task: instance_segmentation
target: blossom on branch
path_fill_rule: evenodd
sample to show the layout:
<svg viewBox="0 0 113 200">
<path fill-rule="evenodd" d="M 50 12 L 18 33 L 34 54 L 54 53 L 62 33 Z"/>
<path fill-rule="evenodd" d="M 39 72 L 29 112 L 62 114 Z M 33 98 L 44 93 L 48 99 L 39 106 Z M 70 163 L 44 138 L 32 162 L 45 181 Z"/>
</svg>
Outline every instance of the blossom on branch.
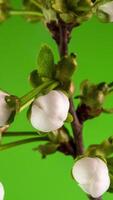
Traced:
<svg viewBox="0 0 113 200">
<path fill-rule="evenodd" d="M 82 158 L 75 163 L 73 168 L 72 171 L 73 176 L 76 181 L 77 181 L 79 185 L 83 190 L 84 191 L 93 197 L 96 198 L 100 197 L 103 193 L 107 191 L 110 185 L 110 180 L 108 172 L 108 169 L 106 164 L 104 161 L 97 157 L 92 158 L 90 157 L 85 157 L 83 158 Z"/>
<path fill-rule="evenodd" d="M 59 90 L 53 90 L 48 93 L 48 94 L 38 97 L 33 103 L 31 109 L 30 119 L 32 126 L 40 131 L 47 132 L 56 130 L 62 127 L 67 117 L 69 109 L 69 102 L 68 98 L 64 93 Z"/>
</svg>

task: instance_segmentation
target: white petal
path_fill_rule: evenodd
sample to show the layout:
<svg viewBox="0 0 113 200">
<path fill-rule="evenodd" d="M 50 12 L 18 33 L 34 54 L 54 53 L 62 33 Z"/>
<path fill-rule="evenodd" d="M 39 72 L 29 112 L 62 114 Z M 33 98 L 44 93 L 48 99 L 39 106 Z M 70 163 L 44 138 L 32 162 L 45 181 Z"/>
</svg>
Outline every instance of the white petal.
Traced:
<svg viewBox="0 0 113 200">
<path fill-rule="evenodd" d="M 57 121 L 51 118 L 41 109 L 35 105 L 33 105 L 31 111 L 31 116 L 30 121 L 31 119 L 31 125 L 32 123 L 33 127 L 43 132 L 46 132 L 53 131 L 59 128 L 63 125 L 63 122 L 58 120 Z"/>
<path fill-rule="evenodd" d="M 106 13 L 107 14 L 108 14 L 110 22 L 113 22 L 113 1 L 106 3 L 100 6 L 99 5 L 99 10 L 100 10 Z"/>
<path fill-rule="evenodd" d="M 81 159 L 76 162 L 72 170 L 73 177 L 75 178 L 78 183 L 83 184 L 87 184 L 91 179 L 94 175 L 96 171 L 97 167 L 97 159 L 95 158 L 85 157 Z"/>
<path fill-rule="evenodd" d="M 98 163 L 97 166 L 97 168 L 94 178 L 99 181 L 104 180 L 104 177 L 108 177 L 108 172 L 109 174 L 108 169 L 108 168 L 105 162 L 99 158 L 96 158 Z M 97 174 L 97 172 L 98 172 L 98 173 Z"/>
<path fill-rule="evenodd" d="M 93 197 L 96 198 L 100 197 L 103 193 L 107 191 L 110 185 L 110 181 L 109 174 L 107 166 L 105 162 L 99 158 L 95 157 L 95 158 L 84 157 L 76 162 L 73 169 L 73 174 L 74 178 L 78 181 L 79 185 L 83 190 L 84 191 L 89 194 Z"/>
<path fill-rule="evenodd" d="M 0 126 L 2 126 L 6 125 L 8 120 L 10 116 L 12 111 L 11 110 L 7 104 L 5 100 L 5 96 L 10 96 L 8 94 L 1 91 L 0 92 Z"/>
<path fill-rule="evenodd" d="M 0 200 L 3 200 L 4 198 L 4 188 L 2 183 L 0 183 Z"/>
<path fill-rule="evenodd" d="M 69 101 L 66 95 L 64 95 L 61 91 L 53 90 L 51 91 L 47 94 L 43 96 L 41 96 L 35 100 L 34 104 L 35 104 L 41 108 L 51 117 L 55 117 L 60 119 L 64 121 L 65 121 L 66 117 L 67 119 L 67 115 L 69 108 Z"/>
<path fill-rule="evenodd" d="M 69 108 L 69 101 L 66 95 L 65 96 L 62 92 L 53 90 L 54 91 L 49 92 L 47 95 L 41 96 L 34 101 L 32 105 L 31 111 L 31 115 L 30 119 L 33 126 L 34 127 L 39 130 L 45 132 L 53 131 L 58 129 L 58 128 L 62 127 L 64 122 L 67 117 Z"/>
<path fill-rule="evenodd" d="M 90 186 L 90 190 L 88 191 L 90 191 L 90 195 L 95 198 L 97 198 L 104 194 L 108 189 L 110 185 L 110 180 L 109 175 L 105 176 L 103 173 L 103 180 L 99 181 L 97 180 L 93 180 L 93 181 Z"/>
</svg>

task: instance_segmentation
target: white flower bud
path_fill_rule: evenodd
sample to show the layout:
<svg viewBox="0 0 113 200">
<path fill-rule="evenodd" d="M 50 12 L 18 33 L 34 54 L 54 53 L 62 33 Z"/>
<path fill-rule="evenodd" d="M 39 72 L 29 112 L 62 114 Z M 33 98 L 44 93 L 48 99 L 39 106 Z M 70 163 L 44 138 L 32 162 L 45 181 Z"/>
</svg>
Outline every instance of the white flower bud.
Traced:
<svg viewBox="0 0 113 200">
<path fill-rule="evenodd" d="M 104 12 L 106 16 L 107 15 L 109 19 L 108 18 L 109 22 L 113 22 L 113 1 L 109 1 L 111 2 L 108 2 L 100 6 L 99 5 L 99 10 L 103 12 L 104 15 Z"/>
<path fill-rule="evenodd" d="M 74 178 L 79 184 L 79 185 L 83 190 L 84 191 L 90 195 L 94 198 L 96 198 L 100 197 L 103 193 L 107 191 L 110 185 L 110 180 L 107 166 L 104 161 L 103 161 L 99 158 L 95 157 L 95 158 L 88 157 L 84 157 L 76 162 L 72 170 L 72 173 Z"/>
<path fill-rule="evenodd" d="M 12 110 L 8 105 L 5 100 L 5 97 L 10 95 L 2 91 L 0 91 L 0 127 L 7 125 L 7 122 L 12 112 Z"/>
<path fill-rule="evenodd" d="M 3 200 L 4 198 L 4 188 L 2 183 L 0 181 L 0 200 Z"/>
<path fill-rule="evenodd" d="M 43 96 L 38 97 L 33 103 L 31 109 L 31 113 L 30 120 L 33 127 L 41 131 L 46 132 L 57 130 L 59 128 L 63 126 L 64 122 L 66 119 L 68 114 L 69 108 L 69 101 L 67 96 L 62 92 L 58 90 L 52 90 L 47 94 Z"/>
</svg>

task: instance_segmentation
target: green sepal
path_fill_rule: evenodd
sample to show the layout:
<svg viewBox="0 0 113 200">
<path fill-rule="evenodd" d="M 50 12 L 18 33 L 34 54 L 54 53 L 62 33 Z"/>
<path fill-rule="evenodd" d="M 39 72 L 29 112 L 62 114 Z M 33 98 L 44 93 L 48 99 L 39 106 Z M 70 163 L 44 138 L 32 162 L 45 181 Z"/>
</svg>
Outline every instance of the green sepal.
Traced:
<svg viewBox="0 0 113 200">
<path fill-rule="evenodd" d="M 81 103 L 86 105 L 93 109 L 96 109 L 94 110 L 102 108 L 102 106 L 104 102 L 106 95 L 109 94 L 110 87 L 109 86 L 109 85 L 104 82 L 97 84 L 92 84 L 87 80 L 86 80 L 81 83 L 80 91 L 80 95 L 78 96 L 81 96 Z"/>
<path fill-rule="evenodd" d="M 67 11 L 67 7 L 66 2 L 65 0 L 53 0 L 52 7 L 55 11 L 59 13 L 63 13 Z"/>
<path fill-rule="evenodd" d="M 111 173 L 113 177 L 113 157 L 109 157 L 111 158 L 107 158 L 107 164 L 109 169 L 110 175 Z"/>
<path fill-rule="evenodd" d="M 37 69 L 35 70 L 33 70 L 30 74 L 29 76 L 29 80 L 31 84 L 34 88 L 40 85 L 40 83 L 41 85 L 43 81 L 42 80 L 38 73 Z"/>
<path fill-rule="evenodd" d="M 30 120 L 31 114 L 32 102 L 29 106 L 28 111 L 27 109 L 27 114 L 26 115 L 28 120 Z"/>
<path fill-rule="evenodd" d="M 12 112 L 7 122 L 7 123 L 9 126 L 12 122 L 13 124 L 14 118 L 15 120 L 16 111 L 12 111 Z"/>
<path fill-rule="evenodd" d="M 63 21 L 66 23 L 72 23 L 76 20 L 76 16 L 77 17 L 75 13 L 71 12 L 67 13 L 62 13 L 61 12 L 60 17 L 62 20 Z"/>
<path fill-rule="evenodd" d="M 65 121 L 65 122 L 69 123 L 73 122 L 73 117 L 70 112 L 69 114 L 68 112 L 68 115 Z"/>
<path fill-rule="evenodd" d="M 107 165 L 109 170 L 110 182 L 110 186 L 107 192 L 113 193 L 113 157 L 111 157 L 107 159 Z"/>
<path fill-rule="evenodd" d="M 62 58 L 61 59 L 57 65 L 56 70 L 56 79 L 57 79 L 62 83 L 68 82 L 71 78 L 75 71 L 77 66 L 76 57 L 76 55 L 72 53 L 72 55 L 71 53 L 68 57 L 67 55 Z"/>
<path fill-rule="evenodd" d="M 52 154 L 56 152 L 59 146 L 59 144 L 56 144 L 49 142 L 43 145 L 39 145 L 38 148 L 33 149 L 36 150 L 37 150 L 41 153 L 42 157 L 43 158 L 44 158 L 48 155 Z"/>
<path fill-rule="evenodd" d="M 42 77 L 46 77 L 51 79 L 51 77 L 52 79 L 54 74 L 55 68 L 54 61 L 54 57 L 53 53 L 51 49 L 48 45 L 43 45 L 39 53 L 37 61 L 38 71 L 39 76 Z"/>
<path fill-rule="evenodd" d="M 83 1 L 80 0 L 77 5 L 77 11 L 86 12 L 90 11 L 93 5 L 92 1 L 90 0 L 81 0 Z"/>
<path fill-rule="evenodd" d="M 107 192 L 112 193 L 113 193 L 113 176 L 112 175 L 108 175 L 110 176 L 110 186 L 108 190 L 107 191 Z"/>
<path fill-rule="evenodd" d="M 106 158 L 107 160 L 109 156 L 113 154 L 113 138 L 112 136 L 110 137 L 101 143 L 99 144 L 90 145 L 86 151 L 85 151 L 84 155 L 89 156 L 94 156 L 101 157 L 101 158 L 106 160 Z"/>
<path fill-rule="evenodd" d="M 103 11 L 98 9 L 97 10 L 96 14 L 98 18 L 101 22 L 108 23 L 110 22 L 109 15 Z"/>
<path fill-rule="evenodd" d="M 70 139 L 70 138 L 67 132 L 66 128 L 63 128 L 63 127 L 53 132 L 48 133 L 48 136 L 51 142 L 55 144 L 68 143 Z"/>
<path fill-rule="evenodd" d="M 7 96 L 6 95 L 5 100 L 8 105 L 12 110 L 12 111 L 15 110 L 13 111 L 18 111 L 18 110 L 20 107 L 20 99 L 17 97 L 13 95 L 9 95 L 11 96 Z"/>
<path fill-rule="evenodd" d="M 7 125 L 11 124 L 14 120 L 16 113 L 17 112 L 18 112 L 20 105 L 20 99 L 18 97 L 11 95 L 10 96 L 6 96 L 5 99 L 5 100 L 7 104 L 11 110 L 12 111 L 10 116 L 7 122 Z"/>
</svg>

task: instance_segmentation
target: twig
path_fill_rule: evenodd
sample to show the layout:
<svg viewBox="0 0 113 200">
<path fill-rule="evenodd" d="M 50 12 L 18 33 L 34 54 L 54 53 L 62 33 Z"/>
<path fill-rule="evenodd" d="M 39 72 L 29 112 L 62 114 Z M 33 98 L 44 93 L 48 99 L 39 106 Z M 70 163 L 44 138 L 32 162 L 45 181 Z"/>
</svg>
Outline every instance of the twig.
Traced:
<svg viewBox="0 0 113 200">
<path fill-rule="evenodd" d="M 1 151 L 11 148 L 21 145 L 30 143 L 40 141 L 48 141 L 48 137 L 46 135 L 45 137 L 43 136 L 41 137 L 37 137 L 29 138 L 17 141 L 16 141 L 9 143 L 1 145 L 0 146 L 0 151 Z"/>
<path fill-rule="evenodd" d="M 10 137 L 23 136 L 23 137 L 28 136 L 38 136 L 38 132 L 31 132 L 33 131 L 29 132 L 30 131 L 26 132 L 22 131 L 20 132 L 5 132 L 3 133 L 3 137 Z"/>
<path fill-rule="evenodd" d="M 73 132 L 75 145 L 76 147 L 76 154 L 77 156 L 82 155 L 84 150 L 83 146 L 83 142 L 82 131 L 83 125 L 80 123 L 74 108 L 73 100 L 71 98 L 70 101 L 70 113 L 72 114 L 73 118 L 73 122 L 71 124 Z"/>
</svg>

